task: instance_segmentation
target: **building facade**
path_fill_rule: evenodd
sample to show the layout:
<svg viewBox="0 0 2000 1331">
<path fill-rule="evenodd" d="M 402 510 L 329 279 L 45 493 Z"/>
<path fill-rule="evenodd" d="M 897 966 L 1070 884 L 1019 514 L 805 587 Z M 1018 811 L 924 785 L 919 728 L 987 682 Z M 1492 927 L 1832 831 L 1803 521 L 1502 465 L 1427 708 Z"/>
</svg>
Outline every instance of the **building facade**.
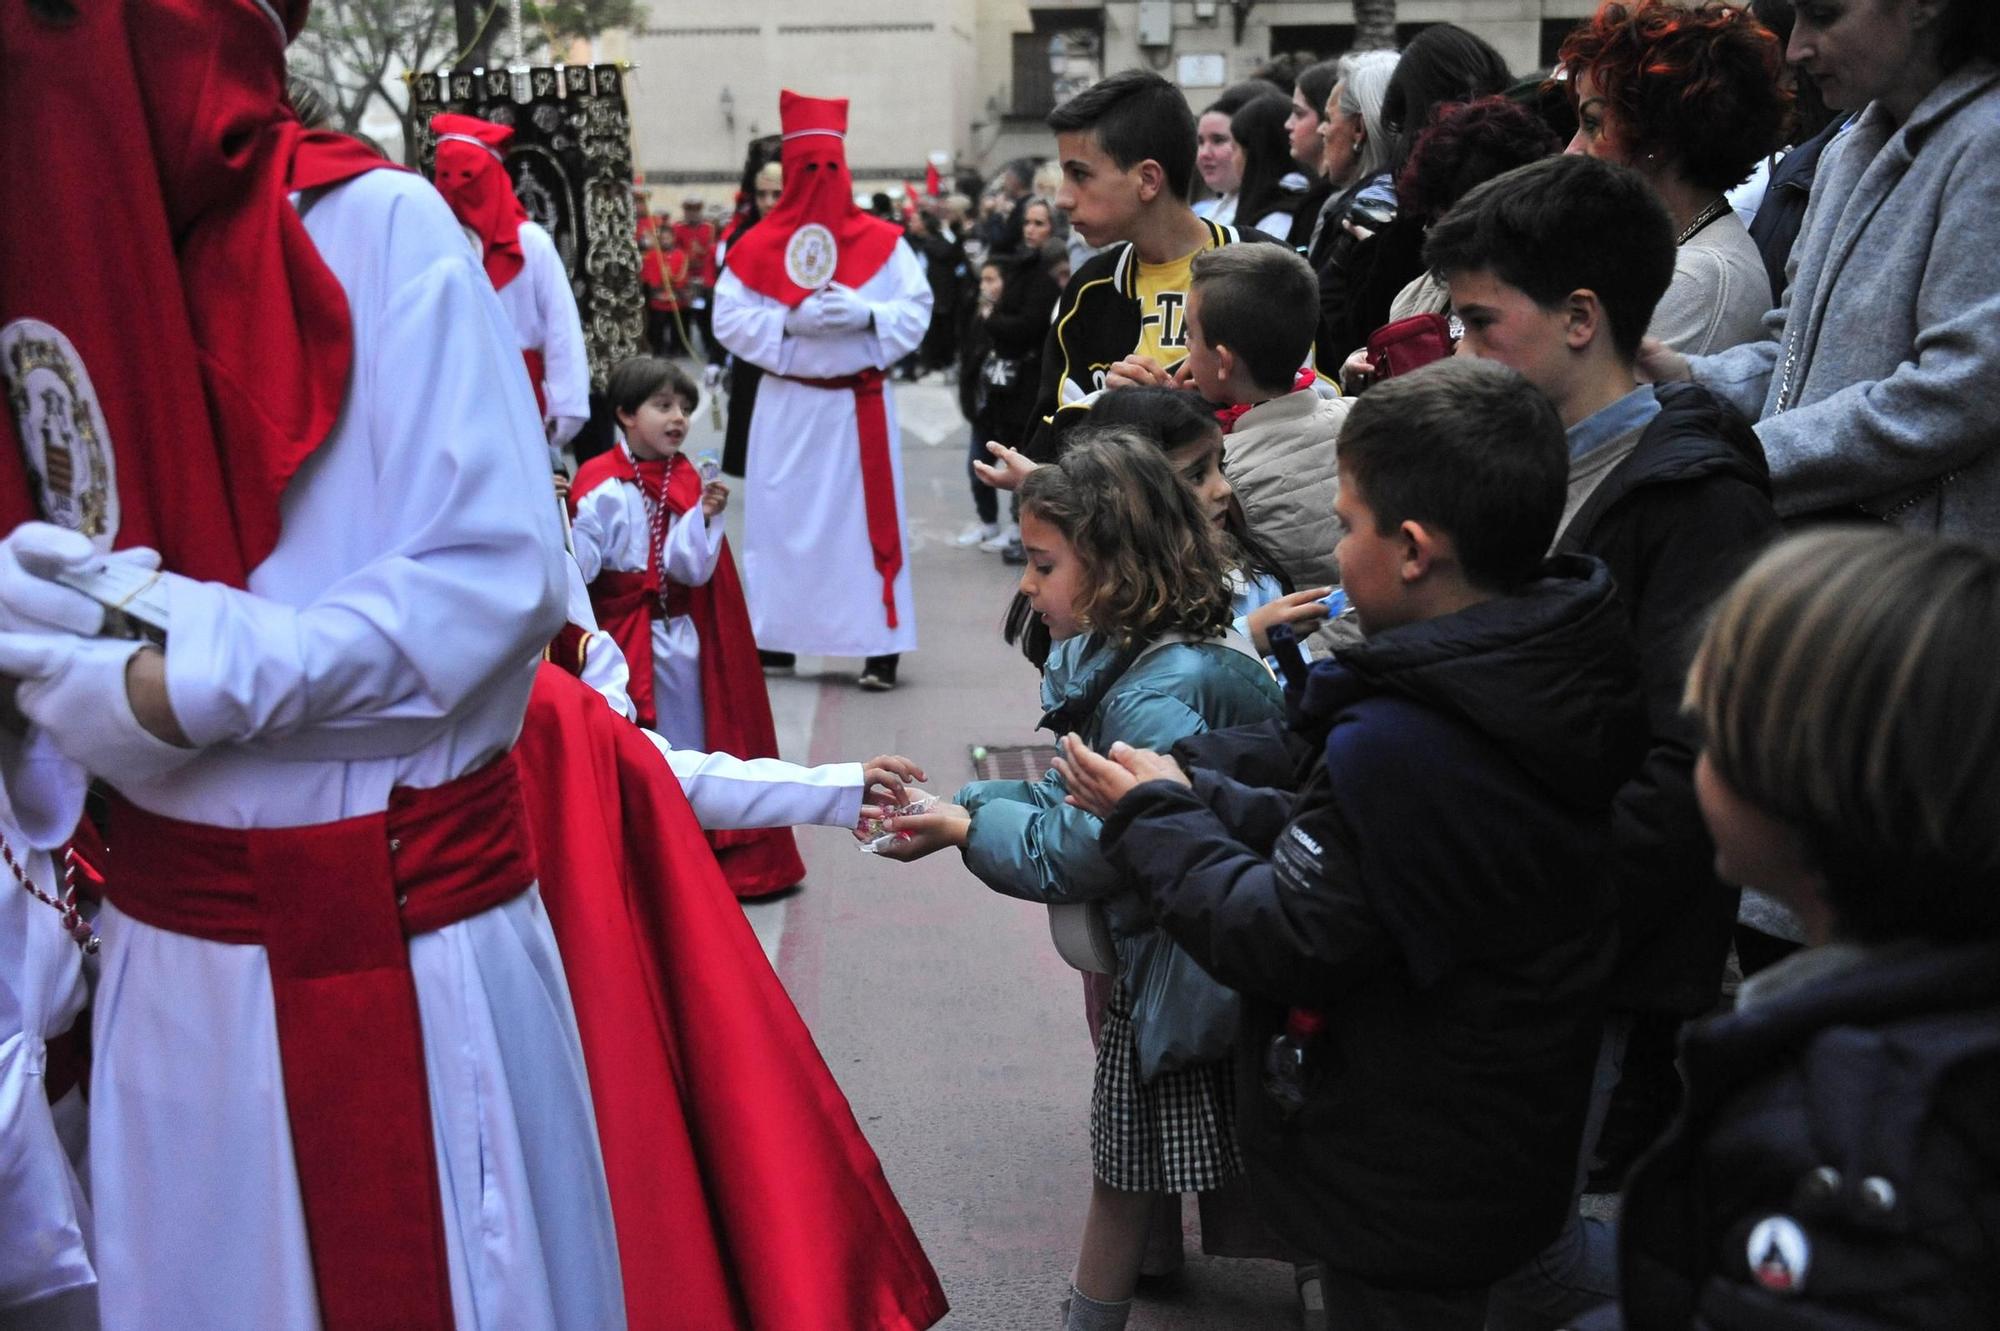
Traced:
<svg viewBox="0 0 2000 1331">
<path fill-rule="evenodd" d="M 728 0 L 652 0 L 646 28 L 600 43 L 600 53 L 632 59 L 636 156 L 659 208 L 692 193 L 720 205 L 732 197 L 749 140 L 777 131 L 780 88 L 851 99 L 849 156 L 859 188 L 899 190 L 904 181 L 922 182 L 927 161 L 939 153 L 985 176 L 1014 156 L 1049 156 L 1054 146 L 1041 120 L 1056 102 L 1110 70 L 1152 68 L 1181 85 L 1195 108 L 1278 53 L 1337 55 L 1351 48 L 1354 37 L 1352 0 L 1115 0 L 1111 3 L 1018 3 L 1011 0 Z M 1456 22 L 1492 42 L 1518 72 L 1547 66 L 1564 35 L 1598 0 L 1400 0 L 1397 18 L 1402 41 L 1430 23 Z"/>
</svg>

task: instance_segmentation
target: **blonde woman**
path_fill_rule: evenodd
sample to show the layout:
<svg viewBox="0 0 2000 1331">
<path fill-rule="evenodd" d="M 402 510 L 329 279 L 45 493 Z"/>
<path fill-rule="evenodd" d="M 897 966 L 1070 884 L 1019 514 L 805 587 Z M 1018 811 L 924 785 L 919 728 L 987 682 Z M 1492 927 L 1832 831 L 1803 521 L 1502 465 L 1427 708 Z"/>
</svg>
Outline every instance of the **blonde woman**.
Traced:
<svg viewBox="0 0 2000 1331">
<path fill-rule="evenodd" d="M 1692 1029 L 1682 1047 L 1690 1094 L 1683 1120 L 1632 1180 L 1623 1208 L 1623 1324 L 1629 1328 L 1992 1327 L 2000 1296 L 2000 1020 L 2000 674 L 1993 669 L 1993 644 L 2000 639 L 2000 557 L 1977 545 L 1870 529 L 1828 531 L 1797 538 L 1768 552 L 1722 601 L 1692 668 L 1686 699 L 1705 737 L 1695 781 L 1724 877 L 1757 884 L 1795 910 L 1813 946 L 1746 981 L 1733 1014 Z"/>
</svg>

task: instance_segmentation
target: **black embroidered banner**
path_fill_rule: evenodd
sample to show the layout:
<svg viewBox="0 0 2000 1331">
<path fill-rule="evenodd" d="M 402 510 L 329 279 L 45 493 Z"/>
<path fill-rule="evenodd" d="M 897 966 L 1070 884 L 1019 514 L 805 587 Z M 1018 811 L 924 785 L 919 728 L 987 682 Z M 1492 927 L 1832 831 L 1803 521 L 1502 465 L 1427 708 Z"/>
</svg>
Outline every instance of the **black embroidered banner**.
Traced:
<svg viewBox="0 0 2000 1331">
<path fill-rule="evenodd" d="M 608 65 L 548 66 L 417 75 L 412 79 L 413 117 L 419 128 L 419 164 L 427 174 L 432 170 L 436 143 L 428 127 L 431 116 L 446 111 L 472 115 L 515 130 L 505 161 L 526 212 L 552 236 L 569 276 L 581 315 L 594 388 L 602 390 L 608 370 L 624 358 L 643 352 L 643 305 L 632 191 L 633 169 L 624 69 Z"/>
</svg>

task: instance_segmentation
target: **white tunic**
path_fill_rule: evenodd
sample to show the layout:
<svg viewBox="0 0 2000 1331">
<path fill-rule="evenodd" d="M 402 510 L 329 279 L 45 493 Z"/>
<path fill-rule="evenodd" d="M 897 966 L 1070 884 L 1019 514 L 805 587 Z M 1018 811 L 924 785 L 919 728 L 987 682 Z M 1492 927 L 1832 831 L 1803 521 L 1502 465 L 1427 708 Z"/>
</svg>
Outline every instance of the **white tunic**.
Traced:
<svg viewBox="0 0 2000 1331">
<path fill-rule="evenodd" d="M 167 683 L 178 718 L 203 753 L 167 780 L 117 783 L 132 802 L 166 816 L 232 827 L 284 827 L 382 811 L 396 786 L 432 787 L 483 766 L 516 738 L 539 654 L 563 621 L 561 541 L 554 507 L 521 498 L 547 492 L 545 454 L 511 328 L 441 197 L 414 175 L 374 171 L 330 191 L 306 212 L 307 230 L 349 297 L 356 357 L 342 419 L 286 490 L 280 543 L 250 577 L 250 595 L 211 584 L 173 583 Z M 92 1173 L 105 1327 L 289 1331 L 319 1322 L 284 1100 L 267 961 L 261 946 L 210 943 L 144 925 L 105 907 L 92 1091 Z M 411 941 L 458 1331 L 498 1328 L 617 1328 L 624 1324 L 615 1241 L 588 1087 L 563 969 L 537 892 Z"/>
<path fill-rule="evenodd" d="M 578 499 L 571 531 L 576 563 L 586 583 L 595 581 L 602 571 L 644 573 L 651 534 L 644 498 L 637 486 L 612 477 Z M 698 634 L 691 616 L 679 615 L 651 620 L 656 728 L 677 747 L 703 749 L 706 735 Z M 696 509 L 682 515 L 666 514 L 662 558 L 662 577 L 689 587 L 707 585 L 715 571 L 723 540 L 722 524 L 710 522 Z"/>
<path fill-rule="evenodd" d="M 733 353 L 765 369 L 749 429 L 742 562 L 745 591 L 757 646 L 766 650 L 838 656 L 888 655 L 914 650 L 917 640 L 897 416 L 892 392 L 883 388 L 904 562 L 893 584 L 899 627 L 887 628 L 880 575 L 874 566 L 861 481 L 855 400 L 850 391 L 818 388 L 777 377 L 834 378 L 894 365 L 918 347 L 928 327 L 933 298 L 922 266 L 906 244 L 897 244 L 889 261 L 857 291 L 874 313 L 873 329 L 827 337 L 794 337 L 783 332 L 787 306 L 748 288 L 732 272 L 724 271 L 716 286 L 712 325 L 719 341 Z"/>
<path fill-rule="evenodd" d="M 561 258 L 550 235 L 534 222 L 522 222 L 518 231 L 525 267 L 497 294 L 513 325 L 521 350 L 538 350 L 544 358 L 543 391 L 546 399 L 545 416 L 549 423 L 549 442 L 557 448 L 567 443 L 590 417 L 590 371 L 577 303 Z"/>
<path fill-rule="evenodd" d="M 88 1249 L 90 1215 L 74 1161 L 45 1090 L 46 1041 L 69 1030 L 88 999 L 81 952 L 62 927 L 59 912 L 25 892 L 11 874 L 0 869 L 0 1327 L 25 1319 L 24 1305 L 38 1303 L 35 1326 L 92 1325 L 88 1296 L 69 1322 L 56 1321 L 47 1300 L 66 1291 L 88 1290 L 96 1280 Z M 0 790 L 0 832 L 29 881 L 50 897 L 58 897 L 59 872 L 47 853 L 29 850 L 30 842 L 47 840 L 23 831 L 6 790 Z M 81 1110 L 80 1092 L 71 1089 L 62 1109 Z M 20 765 L 9 762 L 9 777 L 19 781 Z M 17 749 L 22 742 L 10 734 L 3 742 Z"/>
</svg>

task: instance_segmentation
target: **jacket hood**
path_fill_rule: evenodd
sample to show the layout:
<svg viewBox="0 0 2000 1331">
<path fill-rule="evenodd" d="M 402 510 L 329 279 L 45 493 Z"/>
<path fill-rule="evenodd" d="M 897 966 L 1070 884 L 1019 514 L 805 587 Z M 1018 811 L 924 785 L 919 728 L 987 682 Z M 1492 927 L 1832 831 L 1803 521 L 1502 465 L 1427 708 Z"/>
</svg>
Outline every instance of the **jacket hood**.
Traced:
<svg viewBox="0 0 2000 1331">
<path fill-rule="evenodd" d="M 1645 429 L 1634 451 L 1605 478 L 1565 529 L 1558 548 L 1566 552 L 1580 549 L 1601 517 L 1634 491 L 1654 485 L 1675 484 L 1722 476 L 1738 478 L 1768 496 L 1772 487 L 1765 453 L 1750 421 L 1708 389 L 1692 382 L 1656 386 L 1654 392 L 1662 410 Z"/>
<path fill-rule="evenodd" d="M 1397 692 L 1449 714 L 1489 737 L 1560 801 L 1583 810 L 1604 807 L 1636 765 L 1647 741 L 1637 660 L 1630 640 L 1629 617 L 1614 598 L 1612 579 L 1603 563 L 1585 556 L 1560 554 L 1546 563 L 1543 576 L 1516 594 L 1498 597 L 1463 611 L 1381 632 L 1314 666 L 1297 709 L 1301 722 L 1327 724 L 1340 709 L 1373 693 Z"/>
</svg>

